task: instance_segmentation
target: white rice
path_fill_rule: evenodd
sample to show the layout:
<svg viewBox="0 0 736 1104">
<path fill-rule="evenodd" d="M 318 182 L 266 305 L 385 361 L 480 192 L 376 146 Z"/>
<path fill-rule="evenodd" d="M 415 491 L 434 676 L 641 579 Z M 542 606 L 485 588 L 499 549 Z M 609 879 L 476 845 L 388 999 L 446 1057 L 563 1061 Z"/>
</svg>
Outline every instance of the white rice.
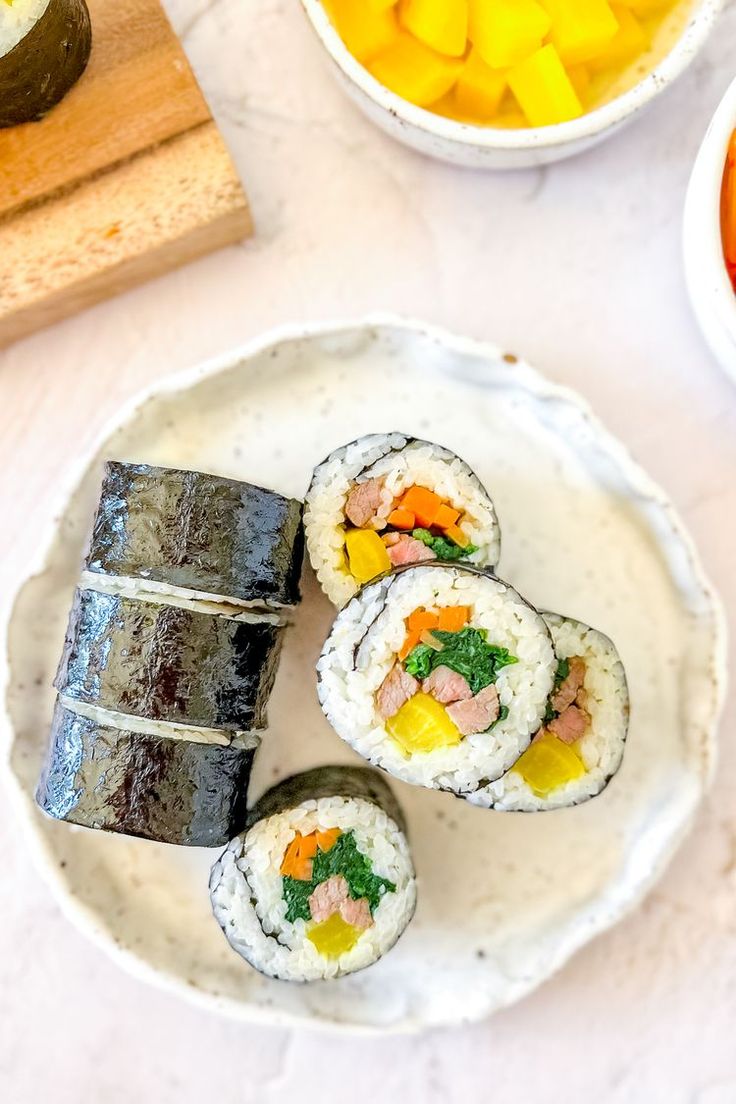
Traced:
<svg viewBox="0 0 736 1104">
<path fill-rule="evenodd" d="M 393 946 L 411 919 L 416 905 L 416 885 L 413 865 L 405 837 L 393 819 L 371 801 L 335 796 L 306 801 L 285 812 L 265 818 L 232 841 L 213 868 L 210 886 L 213 911 L 233 949 L 265 975 L 285 980 L 306 981 L 338 977 L 369 966 Z M 354 832 L 359 850 L 370 858 L 374 873 L 393 882 L 397 891 L 384 894 L 373 915 L 374 924 L 365 931 L 353 948 L 336 959 L 325 959 L 307 937 L 308 925 L 302 918 L 287 922 L 280 870 L 283 854 L 297 831 L 303 834 L 334 828 Z"/>
<path fill-rule="evenodd" d="M 14 0 L 10 5 L 4 0 L 0 0 L 0 58 L 10 52 L 32 29 L 48 8 L 50 0 Z"/>
<path fill-rule="evenodd" d="M 344 548 L 345 501 L 355 483 L 378 477 L 385 479 L 385 515 L 389 513 L 394 499 L 416 484 L 435 492 L 464 514 L 462 528 L 478 551 L 463 561 L 494 568 L 500 556 L 500 531 L 493 505 L 485 489 L 467 464 L 448 449 L 398 433 L 369 435 L 335 451 L 316 469 L 305 502 L 304 520 L 307 548 L 312 565 L 326 594 L 340 608 L 357 593 L 359 586 L 348 569 Z"/>
<path fill-rule="evenodd" d="M 629 719 L 629 697 L 624 669 L 614 645 L 608 637 L 578 621 L 546 613 L 544 617 L 550 629 L 558 658 L 582 657 L 587 665 L 584 686 L 587 698 L 585 707 L 591 718 L 591 724 L 578 746 L 587 773 L 554 791 L 546 797 L 539 797 L 513 768 L 503 777 L 468 798 L 472 803 L 501 810 L 534 811 L 548 810 L 578 804 L 587 800 L 601 792 L 618 769 L 622 760 Z"/>
<path fill-rule="evenodd" d="M 500 776 L 516 761 L 540 726 L 553 685 L 556 661 L 546 622 L 509 585 L 491 575 L 452 566 L 416 566 L 366 587 L 338 616 L 318 663 L 318 695 L 326 715 L 338 734 L 367 760 L 406 782 L 466 794 Z M 508 649 L 519 661 L 500 670 L 496 684 L 501 705 L 508 707 L 508 715 L 488 732 L 465 737 L 459 745 L 408 755 L 391 739 L 375 707 L 375 694 L 395 662 L 406 635 L 405 618 L 421 606 L 429 609 L 453 605 L 471 606 L 471 626 L 488 631 L 488 642 Z"/>
<path fill-rule="evenodd" d="M 135 734 L 152 735 L 169 739 L 231 747 L 241 749 L 259 748 L 261 740 L 262 732 L 253 730 L 224 730 L 144 718 L 78 701 L 62 694 L 58 697 L 65 709 L 106 727 L 124 730 Z"/>
</svg>

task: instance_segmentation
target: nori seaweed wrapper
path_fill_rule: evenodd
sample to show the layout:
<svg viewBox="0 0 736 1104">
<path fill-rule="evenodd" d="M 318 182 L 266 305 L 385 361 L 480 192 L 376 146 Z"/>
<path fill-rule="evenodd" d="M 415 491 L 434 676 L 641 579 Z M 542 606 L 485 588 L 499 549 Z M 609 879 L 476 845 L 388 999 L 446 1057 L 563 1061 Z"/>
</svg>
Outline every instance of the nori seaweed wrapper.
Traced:
<svg viewBox="0 0 736 1104">
<path fill-rule="evenodd" d="M 251 484 L 198 472 L 113 462 L 107 463 L 86 566 L 87 571 L 140 578 L 183 588 L 256 603 L 292 606 L 300 600 L 299 583 L 304 547 L 301 502 Z"/>
<path fill-rule="evenodd" d="M 14 48 L 0 58 L 0 129 L 40 119 L 66 95 L 85 70 L 91 52 L 92 36 L 89 14 L 84 0 L 51 0 L 44 14 Z"/>
<path fill-rule="evenodd" d="M 41 810 L 54 818 L 90 828 L 136 836 L 169 844 L 209 847 L 222 845 L 243 828 L 246 817 L 247 790 L 255 751 L 140 734 L 112 728 L 73 713 L 57 701 L 54 714 L 47 758 L 35 795 Z"/>
<path fill-rule="evenodd" d="M 376 770 L 369 767 L 332 765 L 320 767 L 288 777 L 264 793 L 247 814 L 246 832 L 259 821 L 295 808 L 304 801 L 336 796 L 352 799 L 364 799 L 381 808 L 397 825 L 403 834 L 407 834 L 406 821 L 400 806 L 389 785 Z"/>
<path fill-rule="evenodd" d="M 64 696 L 86 704 L 149 719 L 210 728 L 259 729 L 266 727 L 266 707 L 276 674 L 284 629 L 267 621 L 242 621 L 90 590 L 76 590 L 63 651 L 54 685 Z"/>
</svg>

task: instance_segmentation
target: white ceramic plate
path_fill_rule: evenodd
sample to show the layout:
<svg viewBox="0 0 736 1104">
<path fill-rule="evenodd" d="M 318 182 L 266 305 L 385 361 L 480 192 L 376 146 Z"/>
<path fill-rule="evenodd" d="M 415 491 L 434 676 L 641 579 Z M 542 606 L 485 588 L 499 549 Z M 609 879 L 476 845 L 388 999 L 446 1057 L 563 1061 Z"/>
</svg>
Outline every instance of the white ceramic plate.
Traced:
<svg viewBox="0 0 736 1104">
<path fill-rule="evenodd" d="M 640 901 L 682 839 L 710 774 L 726 664 L 720 609 L 686 534 L 664 496 L 575 397 L 499 351 L 413 323 L 382 317 L 355 323 L 286 330 L 168 383 L 132 403 L 83 463 L 34 570 L 18 593 L 8 628 L 7 731 L 11 783 L 32 847 L 68 916 L 130 971 L 236 1017 L 280 1023 L 302 1021 L 367 1029 L 404 1030 L 475 1020 L 522 996 L 561 966 L 574 951 Z M 498 814 L 471 807 L 453 797 L 395 784 L 407 814 L 421 886 L 416 919 L 395 949 L 373 968 L 338 982 L 299 987 L 263 979 L 231 952 L 210 914 L 206 880 L 216 852 L 179 849 L 74 828 L 44 819 L 31 801 L 53 705 L 51 682 L 105 456 L 187 466 L 264 483 L 290 495 L 304 494 L 313 465 L 337 445 L 368 431 L 397 428 L 437 440 L 462 454 L 492 490 L 503 528 L 502 572 L 534 602 L 591 622 L 615 639 L 627 668 L 632 694 L 632 728 L 623 767 L 603 796 L 579 808 L 537 815 Z M 286 773 L 316 764 L 355 759 L 325 722 L 316 702 L 314 664 L 331 620 L 332 610 L 307 572 L 304 601 L 286 647 L 270 711 L 272 727 L 257 764 L 255 793 Z"/>
<path fill-rule="evenodd" d="M 725 265 L 721 231 L 720 206 L 722 183 L 730 137 L 736 128 L 736 79 L 728 89 L 709 126 L 697 156 L 689 184 L 684 213 L 683 239 L 686 279 L 690 297 L 698 322 L 713 353 L 727 372 L 736 380 L 736 296 Z"/>
</svg>

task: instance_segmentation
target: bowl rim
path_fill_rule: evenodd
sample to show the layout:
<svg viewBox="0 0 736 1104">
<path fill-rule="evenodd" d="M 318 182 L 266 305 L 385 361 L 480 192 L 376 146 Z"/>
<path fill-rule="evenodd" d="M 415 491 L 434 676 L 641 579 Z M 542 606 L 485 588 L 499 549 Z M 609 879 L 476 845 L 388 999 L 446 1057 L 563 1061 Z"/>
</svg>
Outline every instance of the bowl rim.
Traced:
<svg viewBox="0 0 736 1104">
<path fill-rule="evenodd" d="M 736 377 L 736 295 L 726 268 L 721 231 L 720 200 L 723 176 L 731 136 L 736 130 L 736 80 L 733 80 L 724 94 L 709 124 L 696 157 L 688 186 L 683 217 L 683 249 L 688 290 L 706 339 L 712 340 L 711 328 L 717 325 L 734 348 L 729 360 L 724 358 L 720 342 L 714 351 L 719 361 L 732 376 Z"/>
<path fill-rule="evenodd" d="M 701 0 L 693 5 L 684 30 L 675 44 L 658 65 L 633 87 L 602 106 L 568 122 L 533 128 L 497 128 L 481 126 L 449 119 L 412 104 L 384 86 L 349 52 L 330 20 L 322 0 L 301 0 L 302 6 L 327 53 L 348 80 L 371 101 L 402 123 L 428 134 L 460 146 L 485 150 L 527 151 L 548 149 L 588 139 L 615 127 L 644 107 L 682 74 L 705 43 L 726 0 Z"/>
</svg>

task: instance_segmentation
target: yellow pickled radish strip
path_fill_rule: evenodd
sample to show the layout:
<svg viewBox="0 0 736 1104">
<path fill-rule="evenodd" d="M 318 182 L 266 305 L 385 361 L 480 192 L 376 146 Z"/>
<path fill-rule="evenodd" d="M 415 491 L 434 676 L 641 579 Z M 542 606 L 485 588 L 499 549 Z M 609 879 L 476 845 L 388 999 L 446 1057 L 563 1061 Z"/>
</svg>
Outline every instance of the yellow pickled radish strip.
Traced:
<svg viewBox="0 0 736 1104">
<path fill-rule="evenodd" d="M 564 63 L 573 65 L 586 62 L 601 53 L 614 37 L 618 29 L 618 24 L 608 0 L 539 0 L 552 20 L 550 38 Z"/>
<path fill-rule="evenodd" d="M 617 33 L 603 51 L 589 62 L 592 69 L 599 70 L 624 65 L 633 60 L 649 48 L 650 40 L 646 31 L 631 9 L 621 4 L 612 3 L 611 7 L 619 26 Z"/>
<path fill-rule="evenodd" d="M 307 932 L 307 937 L 323 957 L 335 959 L 348 952 L 356 945 L 362 933 L 359 929 L 345 921 L 339 913 L 334 913 L 328 919 L 312 926 Z"/>
<path fill-rule="evenodd" d="M 472 49 L 454 88 L 453 95 L 456 109 L 461 115 L 480 120 L 487 119 L 496 113 L 508 85 L 505 71 L 492 69 L 483 61 L 477 49 Z"/>
<path fill-rule="evenodd" d="M 372 530 L 353 529 L 346 532 L 345 540 L 349 569 L 356 580 L 362 584 L 390 570 L 391 564 L 387 549 L 376 532 Z"/>
<path fill-rule="evenodd" d="M 453 86 L 462 68 L 462 61 L 438 53 L 430 49 L 407 33 L 401 31 L 396 41 L 371 61 L 367 67 L 374 77 L 397 95 L 419 106 L 425 107 L 442 98 Z"/>
<path fill-rule="evenodd" d="M 399 9 L 399 20 L 409 32 L 426 45 L 440 53 L 457 57 L 463 55 L 466 49 L 468 28 L 468 0 L 400 0 Z"/>
<path fill-rule="evenodd" d="M 394 10 L 390 7 L 379 8 L 367 3 L 366 0 L 323 0 L 324 6 L 332 22 L 348 49 L 358 61 L 365 63 L 394 42 L 398 35 L 398 24 Z"/>
<path fill-rule="evenodd" d="M 469 37 L 484 61 L 493 68 L 503 68 L 518 63 L 541 46 L 544 38 L 550 29 L 551 19 L 537 0 L 469 0 Z"/>
<path fill-rule="evenodd" d="M 430 695 L 421 692 L 414 695 L 386 724 L 389 735 L 405 753 L 410 754 L 430 752 L 436 748 L 453 746 L 461 742 L 463 738 L 459 730 L 450 718 L 445 708 Z"/>
<path fill-rule="evenodd" d="M 372 8 L 375 11 L 381 12 L 395 6 L 398 2 L 398 0 L 367 0 L 368 6 Z"/>
<path fill-rule="evenodd" d="M 580 100 L 582 100 L 587 92 L 591 82 L 591 75 L 589 69 L 585 66 L 580 65 L 568 67 L 567 72 L 574 89 Z"/>
<path fill-rule="evenodd" d="M 508 72 L 508 83 L 529 124 L 534 127 L 556 124 L 579 117 L 583 112 L 583 107 L 555 48 L 549 43 Z"/>
<path fill-rule="evenodd" d="M 546 730 L 522 755 L 512 769 L 513 773 L 519 774 L 536 795 L 543 798 L 562 786 L 583 776 L 587 772 L 579 755 L 570 747 Z"/>
<path fill-rule="evenodd" d="M 638 17 L 643 18 L 662 13 L 667 9 L 673 7 L 673 0 L 621 0 L 621 3 L 632 11 Z"/>
</svg>

